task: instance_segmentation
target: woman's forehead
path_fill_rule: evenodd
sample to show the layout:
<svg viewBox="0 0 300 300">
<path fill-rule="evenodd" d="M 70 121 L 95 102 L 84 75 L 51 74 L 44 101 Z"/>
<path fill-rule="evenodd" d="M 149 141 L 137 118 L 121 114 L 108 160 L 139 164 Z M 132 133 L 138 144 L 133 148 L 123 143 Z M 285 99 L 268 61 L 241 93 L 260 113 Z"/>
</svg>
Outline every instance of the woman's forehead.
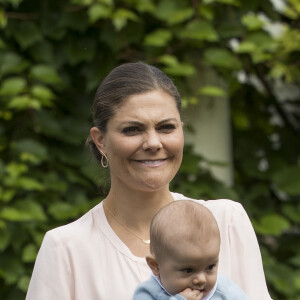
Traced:
<svg viewBox="0 0 300 300">
<path fill-rule="evenodd" d="M 116 109 L 114 117 L 116 119 L 125 118 L 134 118 L 138 119 L 146 117 L 151 117 L 151 118 L 160 116 L 164 118 L 178 117 L 179 113 L 176 104 L 175 99 L 167 93 L 158 90 L 141 94 L 133 95 L 123 101 L 121 105 Z"/>
</svg>

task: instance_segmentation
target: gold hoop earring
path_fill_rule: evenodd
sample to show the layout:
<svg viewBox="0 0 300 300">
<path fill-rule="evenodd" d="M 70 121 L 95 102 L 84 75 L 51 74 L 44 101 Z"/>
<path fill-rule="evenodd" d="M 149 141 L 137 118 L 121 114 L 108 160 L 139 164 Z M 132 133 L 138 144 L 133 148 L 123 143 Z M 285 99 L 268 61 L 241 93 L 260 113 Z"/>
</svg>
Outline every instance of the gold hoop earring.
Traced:
<svg viewBox="0 0 300 300">
<path fill-rule="evenodd" d="M 105 153 L 100 150 L 101 156 L 102 154 L 101 160 L 101 164 L 103 168 L 107 168 L 108 166 L 108 159 Z"/>
</svg>

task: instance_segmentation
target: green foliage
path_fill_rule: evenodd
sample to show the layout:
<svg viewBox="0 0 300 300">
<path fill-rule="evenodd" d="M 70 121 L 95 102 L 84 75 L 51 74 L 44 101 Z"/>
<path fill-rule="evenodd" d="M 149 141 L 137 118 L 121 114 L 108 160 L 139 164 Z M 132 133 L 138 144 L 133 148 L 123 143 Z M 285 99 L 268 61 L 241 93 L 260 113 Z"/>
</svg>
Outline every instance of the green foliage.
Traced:
<svg viewBox="0 0 300 300">
<path fill-rule="evenodd" d="M 83 150 L 90 123 L 90 108 L 96 87 L 111 69 L 122 62 L 142 60 L 158 66 L 171 76 L 181 91 L 184 105 L 195 104 L 204 96 L 221 98 L 228 97 L 231 101 L 235 183 L 234 187 L 226 187 L 215 179 L 203 165 L 213 163 L 194 154 L 192 148 L 186 146 L 183 166 L 171 185 L 173 189 L 195 198 L 230 198 L 243 204 L 252 220 L 260 242 L 269 289 L 274 299 L 299 299 L 300 285 L 299 227 L 300 219 L 300 153 L 299 124 L 300 112 L 299 72 L 300 33 L 299 29 L 300 13 L 299 0 L 285 1 L 285 7 L 275 9 L 269 1 L 208 0 L 198 1 L 170 0 L 91 0 L 43 1 L 0 0 L 0 253 L 0 299 L 24 299 L 36 254 L 46 231 L 76 219 L 104 197 L 106 182 L 103 175 Z M 216 74 L 218 81 L 204 86 L 195 85 L 199 76 L 208 69 Z M 224 84 L 221 89 L 218 84 L 221 80 Z M 96 184 L 102 188 L 97 192 Z"/>
</svg>

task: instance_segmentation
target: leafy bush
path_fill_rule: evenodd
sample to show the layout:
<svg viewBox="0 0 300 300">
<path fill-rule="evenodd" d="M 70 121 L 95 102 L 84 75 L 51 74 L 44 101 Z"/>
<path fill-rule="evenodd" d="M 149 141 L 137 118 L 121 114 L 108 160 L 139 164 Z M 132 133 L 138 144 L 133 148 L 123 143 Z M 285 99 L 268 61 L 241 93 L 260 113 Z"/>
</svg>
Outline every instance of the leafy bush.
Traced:
<svg viewBox="0 0 300 300">
<path fill-rule="evenodd" d="M 2 29 L 0 39 L 0 212 L 0 299 L 24 299 L 36 254 L 46 230 L 66 223 L 80 216 L 104 196 L 106 183 L 102 172 L 83 150 L 90 123 L 90 109 L 94 92 L 103 77 L 115 66 L 123 62 L 141 60 L 159 66 L 172 77 L 182 93 L 184 106 L 194 105 L 204 97 L 227 97 L 231 100 L 235 185 L 229 188 L 214 179 L 206 169 L 197 165 L 206 159 L 194 154 L 190 147 L 186 147 L 182 168 L 172 184 L 174 189 L 196 198 L 211 198 L 226 197 L 242 202 L 252 220 L 260 242 L 268 284 L 274 299 L 300 299 L 300 259 L 299 248 L 300 196 L 299 82 L 300 34 L 299 30 L 300 8 L 298 0 L 286 0 L 281 7 L 268 1 L 210 0 L 195 1 L 173 0 L 69 0 L 65 1 L 51 0 L 0 0 L 0 25 Z M 224 82 L 224 90 L 216 84 L 200 87 L 196 79 L 207 69 Z"/>
</svg>

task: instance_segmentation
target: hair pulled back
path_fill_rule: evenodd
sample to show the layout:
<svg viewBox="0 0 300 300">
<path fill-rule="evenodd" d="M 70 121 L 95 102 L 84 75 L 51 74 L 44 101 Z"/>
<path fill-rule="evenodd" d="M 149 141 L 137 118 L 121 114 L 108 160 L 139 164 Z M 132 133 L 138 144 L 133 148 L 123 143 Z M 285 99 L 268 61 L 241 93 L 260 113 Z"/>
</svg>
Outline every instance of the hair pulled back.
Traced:
<svg viewBox="0 0 300 300">
<path fill-rule="evenodd" d="M 107 123 L 114 115 L 117 109 L 122 105 L 123 101 L 131 96 L 148 92 L 155 90 L 161 90 L 167 93 L 174 98 L 179 113 L 181 113 L 181 102 L 179 92 L 170 78 L 162 71 L 156 67 L 140 62 L 134 63 L 125 63 L 115 68 L 107 75 L 98 88 L 94 97 L 93 112 L 93 125 L 106 134 Z M 97 160 L 101 161 L 101 155 L 90 135 L 87 142 Z"/>
</svg>

